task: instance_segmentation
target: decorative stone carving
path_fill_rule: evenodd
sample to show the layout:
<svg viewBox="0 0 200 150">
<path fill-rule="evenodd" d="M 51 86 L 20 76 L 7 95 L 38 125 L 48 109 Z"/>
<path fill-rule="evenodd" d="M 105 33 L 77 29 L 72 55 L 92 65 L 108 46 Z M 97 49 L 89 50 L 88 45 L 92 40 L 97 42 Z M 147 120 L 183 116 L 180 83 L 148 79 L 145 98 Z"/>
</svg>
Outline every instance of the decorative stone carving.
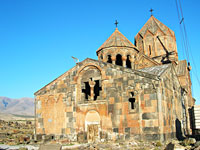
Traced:
<svg viewBox="0 0 200 150">
<path fill-rule="evenodd" d="M 91 79 L 89 80 L 90 90 L 90 100 L 94 100 L 94 87 L 96 83 L 96 82 Z"/>
</svg>

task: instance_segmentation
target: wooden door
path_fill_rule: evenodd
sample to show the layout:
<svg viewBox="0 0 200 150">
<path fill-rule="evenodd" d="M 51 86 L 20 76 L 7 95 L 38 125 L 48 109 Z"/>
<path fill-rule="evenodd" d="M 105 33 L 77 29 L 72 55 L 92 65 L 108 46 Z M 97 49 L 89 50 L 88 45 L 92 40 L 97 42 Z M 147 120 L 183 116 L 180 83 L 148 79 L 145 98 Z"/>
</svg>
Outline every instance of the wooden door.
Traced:
<svg viewBox="0 0 200 150">
<path fill-rule="evenodd" d="M 94 141 L 98 138 L 99 134 L 98 128 L 98 124 L 90 124 L 92 125 L 88 125 L 88 142 L 96 142 Z"/>
</svg>

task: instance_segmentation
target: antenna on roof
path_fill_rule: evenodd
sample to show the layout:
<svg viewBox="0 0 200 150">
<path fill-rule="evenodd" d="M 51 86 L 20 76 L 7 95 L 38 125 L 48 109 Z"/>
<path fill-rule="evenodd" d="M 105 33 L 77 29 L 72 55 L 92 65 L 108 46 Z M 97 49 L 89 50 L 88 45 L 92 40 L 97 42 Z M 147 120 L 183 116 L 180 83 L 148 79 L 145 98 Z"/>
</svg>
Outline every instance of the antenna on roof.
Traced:
<svg viewBox="0 0 200 150">
<path fill-rule="evenodd" d="M 75 58 L 76 57 L 71 56 L 76 64 L 79 63 L 79 59 Z"/>
</svg>

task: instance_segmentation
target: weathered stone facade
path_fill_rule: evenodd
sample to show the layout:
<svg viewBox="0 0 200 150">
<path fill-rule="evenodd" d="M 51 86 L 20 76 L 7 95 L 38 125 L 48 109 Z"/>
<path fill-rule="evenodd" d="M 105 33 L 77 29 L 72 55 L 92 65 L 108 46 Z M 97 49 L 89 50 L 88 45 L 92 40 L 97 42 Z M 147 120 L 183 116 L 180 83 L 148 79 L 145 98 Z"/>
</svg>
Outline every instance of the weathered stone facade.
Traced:
<svg viewBox="0 0 200 150">
<path fill-rule="evenodd" d="M 105 140 L 123 140 L 127 139 L 150 140 L 164 140 L 177 137 L 180 138 L 186 134 L 190 134 L 188 109 L 194 105 L 191 93 L 191 85 L 190 76 L 186 61 L 178 61 L 177 49 L 174 32 L 152 16 L 136 36 L 136 46 L 134 45 L 116 29 L 115 31 L 97 51 L 98 60 L 86 59 L 44 87 L 35 93 L 36 113 L 36 134 L 51 134 L 66 137 L 73 141 L 86 142 Z M 165 44 L 161 43 L 164 38 Z M 156 37 L 160 34 L 160 39 Z"/>
</svg>

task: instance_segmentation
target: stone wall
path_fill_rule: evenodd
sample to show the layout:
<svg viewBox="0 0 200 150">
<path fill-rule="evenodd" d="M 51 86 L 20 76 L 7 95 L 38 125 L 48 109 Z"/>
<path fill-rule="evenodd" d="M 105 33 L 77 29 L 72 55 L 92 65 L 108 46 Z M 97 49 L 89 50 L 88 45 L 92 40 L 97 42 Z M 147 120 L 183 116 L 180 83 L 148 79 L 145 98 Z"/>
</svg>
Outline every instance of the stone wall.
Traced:
<svg viewBox="0 0 200 150">
<path fill-rule="evenodd" d="M 164 76 L 163 76 L 161 84 L 162 100 L 162 115 L 161 113 L 163 120 L 162 126 L 163 128 L 163 133 L 164 137 L 163 137 L 165 140 L 177 137 L 183 138 L 183 136 L 185 133 L 186 128 L 185 111 L 185 106 L 184 102 L 185 100 L 182 92 L 182 88 L 176 75 L 175 71 L 172 66 L 171 69 L 170 69 L 166 71 Z"/>
<path fill-rule="evenodd" d="M 93 140 L 90 135 L 95 136 L 96 140 L 123 140 L 132 138 L 142 140 L 163 140 L 163 135 L 167 138 L 174 137 L 175 129 L 174 123 L 175 119 L 174 112 L 178 113 L 180 106 L 180 95 L 174 95 L 174 93 L 179 93 L 179 87 L 172 88 L 176 78 L 172 81 L 173 76 L 169 70 L 167 75 L 161 80 L 155 75 L 134 70 L 111 64 L 93 60 L 91 59 L 87 59 L 79 64 L 46 86 L 42 89 L 35 93 L 36 97 L 36 111 L 37 119 L 36 134 L 52 134 L 65 136 L 72 140 L 80 140 L 78 141 Z M 99 119 L 95 120 L 91 120 L 86 117 L 89 115 Z M 92 128 L 96 132 L 95 134 L 89 129 Z"/>
</svg>

